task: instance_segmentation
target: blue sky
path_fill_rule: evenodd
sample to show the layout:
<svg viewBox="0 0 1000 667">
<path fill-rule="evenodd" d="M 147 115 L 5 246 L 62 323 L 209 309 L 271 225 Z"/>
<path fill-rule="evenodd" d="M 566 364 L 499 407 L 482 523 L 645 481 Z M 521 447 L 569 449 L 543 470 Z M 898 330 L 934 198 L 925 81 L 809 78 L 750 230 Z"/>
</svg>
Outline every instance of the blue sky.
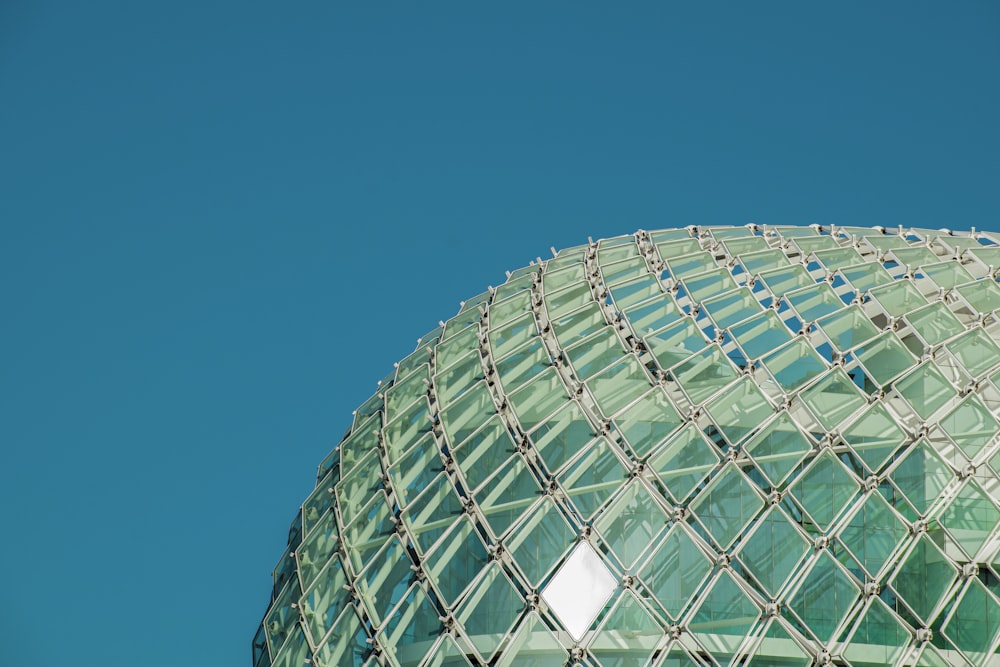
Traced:
<svg viewBox="0 0 1000 667">
<path fill-rule="evenodd" d="M 100 666 L 249 665 L 249 644 L 268 599 L 271 570 L 284 546 L 288 522 L 313 483 L 315 467 L 342 435 L 353 411 L 425 332 L 455 313 L 459 303 L 554 247 L 646 229 L 694 224 L 878 224 L 999 230 L 1000 6 L 993 2 L 765 3 L 435 3 L 91 2 L 7 0 L 0 4 L 0 286 L 4 370 L 0 374 L 0 517 L 6 538 L 0 551 L 0 612 L 5 664 Z"/>
</svg>

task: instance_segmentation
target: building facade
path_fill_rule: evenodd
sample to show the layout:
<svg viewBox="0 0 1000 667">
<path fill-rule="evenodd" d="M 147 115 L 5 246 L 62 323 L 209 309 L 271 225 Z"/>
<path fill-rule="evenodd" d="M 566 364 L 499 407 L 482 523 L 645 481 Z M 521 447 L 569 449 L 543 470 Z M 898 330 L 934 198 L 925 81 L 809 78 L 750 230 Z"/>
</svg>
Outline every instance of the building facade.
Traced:
<svg viewBox="0 0 1000 667">
<path fill-rule="evenodd" d="M 560 665 L 1000 665 L 1000 285 L 1000 236 L 942 230 L 747 226 L 646 231 L 566 249 L 509 275 L 506 282 L 463 303 L 458 314 L 427 335 L 357 411 L 344 441 L 320 464 L 317 484 L 290 529 L 288 548 L 275 569 L 272 599 L 254 643 L 254 667 Z"/>
</svg>

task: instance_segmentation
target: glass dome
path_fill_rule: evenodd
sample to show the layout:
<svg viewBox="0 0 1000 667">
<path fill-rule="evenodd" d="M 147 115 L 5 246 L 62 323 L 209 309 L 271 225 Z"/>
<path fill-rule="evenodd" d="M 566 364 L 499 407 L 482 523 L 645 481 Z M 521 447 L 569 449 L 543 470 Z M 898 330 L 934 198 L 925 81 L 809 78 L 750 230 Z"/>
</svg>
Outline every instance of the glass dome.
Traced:
<svg viewBox="0 0 1000 667">
<path fill-rule="evenodd" d="M 985 234 L 898 228 L 748 226 L 645 231 L 567 249 L 509 275 L 505 283 L 465 302 L 458 314 L 427 335 L 356 412 L 349 433 L 319 467 L 318 482 L 291 526 L 288 547 L 274 573 L 273 596 L 253 645 L 254 667 L 505 665 L 623 667 L 633 665 L 998 665 L 1000 637 L 1000 318 L 1000 238 Z"/>
</svg>

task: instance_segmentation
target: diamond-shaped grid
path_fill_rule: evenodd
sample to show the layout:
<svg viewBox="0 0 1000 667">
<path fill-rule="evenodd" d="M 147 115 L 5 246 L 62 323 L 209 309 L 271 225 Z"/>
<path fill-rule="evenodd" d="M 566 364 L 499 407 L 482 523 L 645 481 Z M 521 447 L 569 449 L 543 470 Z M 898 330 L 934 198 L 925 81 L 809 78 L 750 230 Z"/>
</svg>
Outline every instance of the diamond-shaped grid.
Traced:
<svg viewBox="0 0 1000 667">
<path fill-rule="evenodd" d="M 790 488 L 790 492 L 824 533 L 830 528 L 833 522 L 851 503 L 860 490 L 860 484 L 856 478 L 838 459 L 829 449 L 824 449 L 811 463 Z"/>
<path fill-rule="evenodd" d="M 820 642 L 825 643 L 831 640 L 853 606 L 860 593 L 858 585 L 839 565 L 827 550 L 819 553 L 811 568 L 789 602 L 789 608 L 804 625 Z"/>
<path fill-rule="evenodd" d="M 778 485 L 792 469 L 796 467 L 802 458 L 811 448 L 810 440 L 803 434 L 787 412 L 782 412 L 746 444 L 746 449 L 757 466 L 774 486 Z"/>
<path fill-rule="evenodd" d="M 809 551 L 811 546 L 782 510 L 777 507 L 773 507 L 763 515 L 748 538 L 742 545 L 738 555 L 740 560 L 771 598 L 776 598 L 779 591 Z"/>
<path fill-rule="evenodd" d="M 682 524 L 674 524 L 660 543 L 654 550 L 650 558 L 640 571 L 638 577 L 671 618 L 678 619 L 681 615 L 711 570 L 711 563 L 692 538 Z"/>
<path fill-rule="evenodd" d="M 642 482 L 637 480 L 629 484 L 619 496 L 606 508 L 602 511 L 594 526 L 614 555 L 625 568 L 630 568 L 649 547 L 668 523 L 667 514 Z"/>
<path fill-rule="evenodd" d="M 764 502 L 756 488 L 746 477 L 735 464 L 729 462 L 691 504 L 691 510 L 712 539 L 723 549 L 727 549 L 764 505 Z"/>
<path fill-rule="evenodd" d="M 939 603 L 958 575 L 958 569 L 938 546 L 926 535 L 921 535 L 914 543 L 910 551 L 890 581 L 890 584 L 902 600 L 920 619 L 929 624 Z"/>
</svg>

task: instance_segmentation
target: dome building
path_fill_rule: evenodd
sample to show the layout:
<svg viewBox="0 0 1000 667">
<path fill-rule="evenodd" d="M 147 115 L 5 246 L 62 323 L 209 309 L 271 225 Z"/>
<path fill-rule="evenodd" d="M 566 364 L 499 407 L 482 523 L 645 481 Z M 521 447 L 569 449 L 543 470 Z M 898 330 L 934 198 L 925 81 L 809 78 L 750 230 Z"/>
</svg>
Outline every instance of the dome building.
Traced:
<svg viewBox="0 0 1000 667">
<path fill-rule="evenodd" d="M 254 667 L 604 666 L 847 665 L 1000 665 L 1000 285 L 1000 236 L 944 230 L 749 226 L 645 231 L 570 248 L 508 275 L 507 282 L 463 303 L 458 314 L 427 335 L 356 412 L 347 435 L 319 466 L 318 482 L 291 526 L 287 549 L 274 572 L 273 596 L 252 647 Z"/>
</svg>

